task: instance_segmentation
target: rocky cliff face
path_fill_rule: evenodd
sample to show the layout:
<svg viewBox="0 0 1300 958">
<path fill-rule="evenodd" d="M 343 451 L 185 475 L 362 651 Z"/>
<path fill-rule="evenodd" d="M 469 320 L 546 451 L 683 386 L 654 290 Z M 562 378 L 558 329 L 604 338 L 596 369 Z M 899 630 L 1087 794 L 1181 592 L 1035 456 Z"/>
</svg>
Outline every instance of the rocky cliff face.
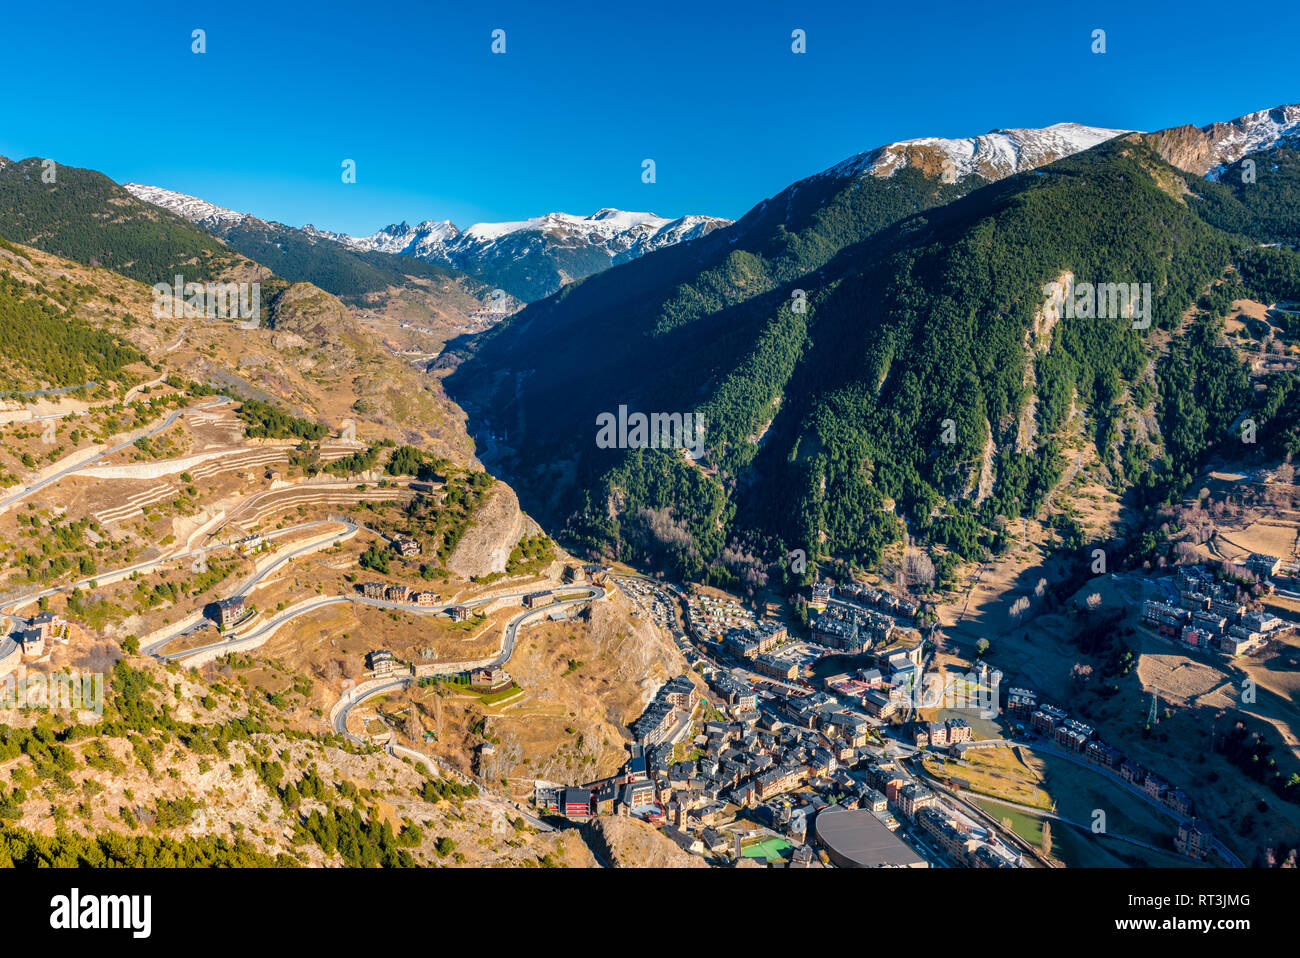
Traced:
<svg viewBox="0 0 1300 958">
<path fill-rule="evenodd" d="M 335 362 L 340 365 L 351 365 L 380 353 L 378 347 L 363 331 L 356 319 L 336 297 L 308 283 L 295 283 L 274 296 L 270 304 L 270 324 L 275 332 L 283 336 L 297 336 L 316 349 L 336 357 Z"/>
<path fill-rule="evenodd" d="M 1250 153 L 1280 145 L 1300 145 L 1300 105 L 1286 105 L 1249 114 L 1228 122 L 1217 122 L 1201 127 L 1183 125 L 1139 136 L 1155 149 L 1170 164 L 1197 175 L 1215 178 L 1222 168 L 1235 162 Z"/>
<path fill-rule="evenodd" d="M 515 491 L 499 481 L 490 491 L 476 513 L 472 523 L 453 550 L 446 563 L 448 570 L 458 577 L 466 579 L 505 570 L 511 551 L 521 538 L 541 531 L 536 523 L 522 512 Z"/>
<path fill-rule="evenodd" d="M 708 867 L 702 859 L 687 852 L 653 826 L 634 818 L 604 816 L 591 820 L 584 828 L 584 836 L 592 848 L 613 867 L 647 867 L 651 868 Z"/>
</svg>

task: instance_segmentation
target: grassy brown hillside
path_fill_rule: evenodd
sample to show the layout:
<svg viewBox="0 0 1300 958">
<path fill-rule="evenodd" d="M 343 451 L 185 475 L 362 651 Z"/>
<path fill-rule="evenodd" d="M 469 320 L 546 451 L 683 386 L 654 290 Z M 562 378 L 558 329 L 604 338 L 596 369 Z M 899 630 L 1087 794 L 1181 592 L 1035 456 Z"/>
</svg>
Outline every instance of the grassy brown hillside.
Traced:
<svg viewBox="0 0 1300 958">
<path fill-rule="evenodd" d="M 202 838 L 223 838 L 250 858 L 265 856 L 282 864 L 345 865 L 585 866 L 593 863 L 581 840 L 528 827 L 509 805 L 428 778 L 423 769 L 378 752 L 361 751 L 333 737 L 306 734 L 288 727 L 272 705 L 221 675 L 211 682 L 143 658 L 122 659 L 110 672 L 104 716 L 82 711 L 72 726 L 19 714 L 0 735 L 0 777 L 6 840 L 16 830 L 53 839 L 63 836 L 171 839 L 182 844 Z"/>
<path fill-rule="evenodd" d="M 524 513 L 510 487 L 480 471 L 461 413 L 433 379 L 396 356 L 337 298 L 309 284 L 261 276 L 261 323 L 250 329 L 231 319 L 155 317 L 151 288 L 118 273 L 5 242 L 0 267 L 13 298 L 103 345 L 95 385 L 41 396 L 8 396 L 0 407 L 0 616 L 28 616 L 45 609 L 75 623 L 69 638 L 22 662 L 32 674 L 106 672 L 105 714 L 10 710 L 0 713 L 0 804 L 8 814 L 1 852 L 22 861 L 99 860 L 102 834 L 129 860 L 322 865 L 592 865 L 579 832 L 545 833 L 528 826 L 504 798 L 528 795 L 518 784 L 543 768 L 558 776 L 612 772 L 625 754 L 626 724 L 637 717 L 654 684 L 684 669 L 671 644 L 633 624 L 628 609 L 601 601 L 586 620 L 524 629 L 511 662 L 525 691 L 518 712 L 503 704 L 498 731 L 511 745 L 507 766 L 477 769 L 472 758 L 484 728 L 474 702 L 449 702 L 437 758 L 476 776 L 483 791 L 471 795 L 396 757 L 363 749 L 335 733 L 329 710 L 352 685 L 367 678 L 366 653 L 388 647 L 405 661 L 460 662 L 497 654 L 519 599 L 468 623 L 353 602 L 366 580 L 433 593 L 441 603 L 533 589 L 558 589 L 562 555 Z M 59 365 L 62 341 L 56 324 L 38 344 L 49 372 L 35 378 L 33 361 L 10 350 L 10 371 L 20 385 L 55 386 L 89 374 Z M 346 726 L 358 736 L 407 726 L 389 701 L 359 707 Z M 225 634 L 210 622 L 215 601 L 242 595 L 251 617 Z M 191 662 L 183 654 L 273 625 L 263 641 Z M 416 539 L 420 552 L 401 558 L 388 541 L 398 534 Z M 336 600 L 278 624 L 277 616 L 319 598 Z M 562 742 L 575 721 L 591 735 L 591 745 Z M 182 656 L 167 665 L 146 652 Z"/>
</svg>

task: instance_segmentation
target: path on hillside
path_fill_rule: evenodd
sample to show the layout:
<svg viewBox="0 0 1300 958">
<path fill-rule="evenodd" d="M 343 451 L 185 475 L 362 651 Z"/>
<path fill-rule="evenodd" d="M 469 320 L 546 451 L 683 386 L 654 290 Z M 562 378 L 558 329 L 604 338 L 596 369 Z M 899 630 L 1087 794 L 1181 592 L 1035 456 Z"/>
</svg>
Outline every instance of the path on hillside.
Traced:
<svg viewBox="0 0 1300 958">
<path fill-rule="evenodd" d="M 388 755 L 423 765 L 430 779 L 447 779 L 476 786 L 480 792 L 480 798 L 488 803 L 508 809 L 540 832 L 555 832 L 554 828 L 511 799 L 490 790 L 485 783 L 437 760 L 425 753 L 398 744 L 390 739 L 383 749 Z M 410 685 L 413 679 L 410 675 L 394 678 L 373 679 L 358 685 L 347 691 L 331 710 L 331 724 L 333 731 L 356 745 L 365 746 L 370 743 L 347 731 L 346 720 L 351 710 L 369 699 L 392 692 Z"/>
<path fill-rule="evenodd" d="M 162 423 L 143 432 L 129 440 L 119 443 L 31 485 L 8 497 L 0 500 L 0 513 L 43 488 L 75 474 L 101 460 L 133 445 L 138 439 L 151 437 L 169 428 L 183 415 L 221 405 L 231 401 L 228 397 L 221 396 L 211 401 L 183 409 L 175 410 L 166 417 Z"/>
<path fill-rule="evenodd" d="M 78 385 L 65 387 L 42 389 L 26 392 L 17 393 L 13 392 L 0 392 L 0 400 L 38 398 L 66 394 L 79 390 L 97 387 L 98 383 L 93 381 Z"/>
<path fill-rule="evenodd" d="M 1032 741 L 1019 741 L 1007 739 L 1008 743 L 1031 751 L 1055 756 L 1092 771 L 1112 782 L 1179 824 L 1188 823 L 1196 817 L 1184 815 L 1152 797 L 1145 790 L 1134 785 L 1107 767 L 1088 761 L 1076 753 L 1070 752 L 1044 740 Z M 1233 867 L 1246 867 L 1239 857 L 1216 837 L 1213 842 L 1213 850 Z"/>
<path fill-rule="evenodd" d="M 136 573 L 144 573 L 169 563 L 191 558 L 201 558 L 210 553 L 234 547 L 233 543 L 220 542 L 198 548 L 169 554 L 118 569 L 96 574 L 71 583 L 51 587 L 21 596 L 0 606 L 0 614 L 13 613 L 24 606 L 61 592 L 113 583 Z M 343 525 L 345 530 L 329 542 L 342 541 L 356 534 L 360 527 L 352 523 L 327 519 L 315 520 L 267 533 L 262 538 L 270 540 L 286 537 L 309 528 L 326 525 Z M 248 584 L 255 584 L 284 562 L 312 548 L 319 547 L 319 543 L 311 543 L 281 557 L 265 570 L 249 578 L 236 594 L 240 594 Z"/>
<path fill-rule="evenodd" d="M 168 654 L 158 651 L 164 646 L 188 631 L 193 631 L 192 625 L 178 624 L 175 633 L 151 641 L 146 651 L 165 661 L 179 661 L 202 654 L 240 652 L 260 647 L 281 627 L 296 618 L 328 606 L 343 603 L 362 604 L 411 614 L 428 616 L 444 614 L 456 604 L 471 608 L 509 598 L 517 598 L 540 591 L 550 595 L 575 593 L 575 589 L 570 587 L 546 591 L 539 590 L 490 596 L 437 606 L 427 606 L 371 598 L 356 594 L 321 596 L 306 600 L 277 614 L 248 633 L 204 646 Z M 606 598 L 606 592 L 597 586 L 579 587 L 585 594 L 580 597 L 528 610 L 510 621 L 504 629 L 501 651 L 484 667 L 502 667 L 513 654 L 519 627 L 527 621 L 557 609 Z"/>
</svg>

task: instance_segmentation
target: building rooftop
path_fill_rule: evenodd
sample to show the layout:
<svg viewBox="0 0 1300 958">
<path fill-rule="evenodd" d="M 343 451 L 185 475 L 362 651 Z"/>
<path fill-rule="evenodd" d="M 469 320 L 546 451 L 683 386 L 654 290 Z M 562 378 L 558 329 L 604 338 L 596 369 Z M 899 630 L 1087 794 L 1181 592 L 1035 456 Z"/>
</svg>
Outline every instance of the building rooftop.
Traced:
<svg viewBox="0 0 1300 958">
<path fill-rule="evenodd" d="M 833 861 L 842 867 L 926 867 L 926 861 L 909 846 L 891 832 L 872 812 L 862 809 L 852 810 L 832 805 L 818 814 L 814 826 L 817 839 L 827 850 Z"/>
</svg>

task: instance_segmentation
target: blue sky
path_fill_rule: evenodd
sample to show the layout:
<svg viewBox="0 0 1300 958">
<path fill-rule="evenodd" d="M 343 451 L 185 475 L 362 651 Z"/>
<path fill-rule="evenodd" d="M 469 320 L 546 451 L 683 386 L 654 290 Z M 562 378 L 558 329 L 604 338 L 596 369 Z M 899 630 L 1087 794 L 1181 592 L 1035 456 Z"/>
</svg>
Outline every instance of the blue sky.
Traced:
<svg viewBox="0 0 1300 958">
<path fill-rule="evenodd" d="M 227 2 L 9 5 L 0 37 L 8 89 L 0 122 L 0 153 L 14 159 L 35 155 L 181 191 L 281 222 L 363 233 L 402 219 L 506 220 L 557 210 L 585 214 L 606 206 L 677 216 L 690 212 L 736 217 L 789 183 L 880 143 L 920 136 L 970 136 L 998 127 L 1041 126 L 1062 121 L 1137 129 L 1210 122 L 1300 99 L 1293 43 L 1300 30 L 1300 3 L 1110 2 L 979 3 L 749 2 L 554 3 L 318 2 L 295 4 Z M 807 53 L 791 53 L 791 30 L 806 30 Z M 206 29 L 207 53 L 190 52 L 194 28 Z M 494 28 L 506 30 L 506 54 L 489 51 Z M 340 181 L 344 158 L 357 161 L 357 183 Z M 1107 53 L 1091 53 L 1091 32 L 1106 30 Z M 656 161 L 657 183 L 640 181 L 644 158 Z"/>
</svg>

